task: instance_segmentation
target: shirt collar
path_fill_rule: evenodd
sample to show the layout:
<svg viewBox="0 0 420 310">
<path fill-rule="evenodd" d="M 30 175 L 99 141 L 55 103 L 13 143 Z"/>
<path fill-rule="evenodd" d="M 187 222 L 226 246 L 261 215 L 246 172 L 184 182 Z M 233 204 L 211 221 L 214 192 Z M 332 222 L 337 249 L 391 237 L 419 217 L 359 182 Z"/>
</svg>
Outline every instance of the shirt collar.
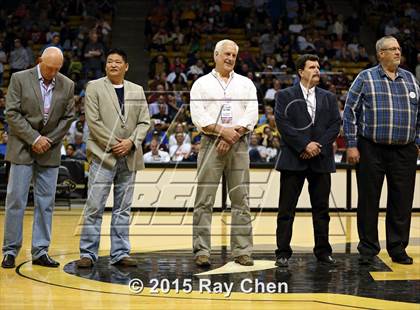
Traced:
<svg viewBox="0 0 420 310">
<path fill-rule="evenodd" d="M 301 82 L 299 83 L 303 93 L 306 95 L 311 95 L 315 93 L 315 86 L 314 86 L 308 90 L 304 85 L 303 87 L 303 85 Z"/>
<path fill-rule="evenodd" d="M 213 68 L 212 73 L 213 75 L 219 79 L 223 79 L 222 78 L 219 72 L 218 72 L 214 69 Z M 229 80 L 232 79 L 233 75 L 234 75 L 234 71 L 232 70 L 229 74 Z"/>
<path fill-rule="evenodd" d="M 384 77 L 388 77 L 386 73 L 381 64 L 378 64 L 378 69 L 379 73 L 382 78 Z M 397 67 L 396 75 L 396 79 L 400 77 L 402 77 L 401 72 L 399 67 Z"/>
<path fill-rule="evenodd" d="M 44 81 L 44 77 L 43 79 L 40 69 L 40 65 L 39 64 L 35 67 L 37 68 L 38 78 L 39 81 Z M 51 86 L 55 87 L 56 77 L 54 77 L 51 83 Z"/>
</svg>

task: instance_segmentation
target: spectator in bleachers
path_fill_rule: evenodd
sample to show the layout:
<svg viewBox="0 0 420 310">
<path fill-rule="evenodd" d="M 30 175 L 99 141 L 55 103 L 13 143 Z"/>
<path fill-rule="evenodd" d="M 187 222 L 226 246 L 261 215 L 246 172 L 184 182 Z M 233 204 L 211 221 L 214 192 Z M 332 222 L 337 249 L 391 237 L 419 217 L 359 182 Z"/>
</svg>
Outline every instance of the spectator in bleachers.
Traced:
<svg viewBox="0 0 420 310">
<path fill-rule="evenodd" d="M 7 56 L 3 48 L 3 43 L 4 42 L 0 41 L 0 87 L 2 87 L 3 83 L 4 63 L 5 65 L 7 62 Z"/>
<path fill-rule="evenodd" d="M 168 153 L 159 149 L 159 141 L 156 139 L 152 139 L 151 143 L 150 144 L 150 151 L 144 154 L 144 163 L 163 162 L 168 162 L 170 161 L 170 157 Z"/>
<path fill-rule="evenodd" d="M 81 159 L 86 160 L 86 144 L 83 139 L 83 133 L 78 131 L 77 130 L 74 136 L 75 155 L 76 156 Z"/>
<path fill-rule="evenodd" d="M 163 91 L 157 94 L 156 101 L 150 103 L 149 106 L 149 110 L 150 116 L 156 115 L 160 113 L 160 108 L 162 105 L 165 109 L 165 113 L 167 116 L 168 112 L 168 111 L 166 103 L 166 97 Z"/>
<path fill-rule="evenodd" d="M 169 61 L 167 57 L 163 55 L 159 55 L 152 59 L 152 60 L 149 67 L 149 77 L 152 79 L 159 75 L 163 72 L 168 73 L 169 69 Z"/>
<path fill-rule="evenodd" d="M 252 133 L 250 137 L 249 142 L 248 150 L 251 162 L 263 162 L 267 156 L 266 149 L 265 147 L 259 144 L 259 138 L 257 134 L 253 133 Z"/>
<path fill-rule="evenodd" d="M 266 147 L 268 147 L 268 145 L 270 145 L 274 137 L 275 136 L 279 137 L 276 131 L 274 133 L 270 126 L 266 126 L 263 128 L 262 141 L 261 140 L 260 144 Z"/>
<path fill-rule="evenodd" d="M 257 127 L 254 131 L 254 132 L 263 136 L 264 130 L 266 127 L 270 127 L 272 132 L 274 136 L 279 136 L 279 134 L 275 121 L 275 115 L 273 114 L 268 114 L 267 117 L 267 123 L 261 125 Z"/>
<path fill-rule="evenodd" d="M 152 39 L 152 43 L 151 47 L 159 51 L 166 51 L 166 46 L 170 41 L 168 34 L 164 28 L 162 27 L 161 27 L 158 32 L 154 35 Z"/>
<path fill-rule="evenodd" d="M 32 41 L 35 44 L 45 44 L 46 42 L 46 36 L 44 32 L 40 29 L 38 23 L 36 23 L 36 22 L 32 24 L 31 28 L 28 32 L 28 34 L 27 39 Z"/>
<path fill-rule="evenodd" d="M 205 74 L 206 68 L 204 61 L 202 59 L 198 59 L 196 63 L 189 68 L 187 72 L 187 78 L 190 80 L 195 80 L 199 77 Z M 194 79 L 193 77 L 194 75 Z"/>
<path fill-rule="evenodd" d="M 355 60 L 359 62 L 364 62 L 369 61 L 369 56 L 364 45 L 361 45 L 361 43 L 358 47 L 358 54 Z"/>
<path fill-rule="evenodd" d="M 175 52 L 176 51 L 180 50 L 184 42 L 184 35 L 181 31 L 181 29 L 179 25 L 176 25 L 174 31 L 170 33 L 168 41 L 172 44 L 172 48 Z"/>
<path fill-rule="evenodd" d="M 1 131 L 1 135 L 0 150 L 0 159 L 4 159 L 6 154 L 7 145 L 8 139 L 8 134 L 5 130 Z"/>
<path fill-rule="evenodd" d="M 170 119 L 173 120 L 178 112 L 183 103 L 182 100 L 177 101 L 176 95 L 172 92 L 170 92 L 167 94 L 167 98 L 168 114 Z"/>
<path fill-rule="evenodd" d="M 153 82 L 151 84 L 150 83 L 152 91 L 148 97 L 147 96 L 147 101 L 149 105 L 149 111 L 149 112 L 154 114 L 158 112 L 158 104 L 157 106 L 152 109 L 154 109 L 153 112 L 150 112 L 151 107 L 150 106 L 153 103 L 157 102 L 160 95 L 164 95 L 167 89 L 165 88 L 165 84 L 163 83 Z M 151 86 L 153 85 L 156 85 L 156 87 Z"/>
<path fill-rule="evenodd" d="M 84 49 L 84 56 L 85 60 L 84 61 L 83 66 L 85 73 L 85 77 L 88 76 L 89 72 L 93 72 L 93 78 L 96 79 L 102 77 L 102 58 L 104 54 L 105 50 L 103 44 L 98 41 L 98 36 L 96 31 L 89 31 L 89 41 L 86 45 Z"/>
<path fill-rule="evenodd" d="M 188 77 L 187 79 L 187 75 L 183 72 L 182 66 L 178 65 L 174 67 L 174 71 L 170 72 L 168 76 L 167 77 L 167 81 L 172 84 L 179 83 L 179 82 L 183 84 L 183 83 L 187 83 Z"/>
<path fill-rule="evenodd" d="M 187 158 L 183 158 L 185 159 L 182 161 L 191 162 L 197 162 L 198 156 L 199 150 L 200 152 L 201 144 L 201 140 L 195 140 L 191 146 L 191 150 Z"/>
<path fill-rule="evenodd" d="M 56 47 L 63 51 L 65 51 L 64 50 L 60 42 L 60 34 L 54 32 L 52 37 L 51 42 L 47 43 L 42 49 L 41 52 L 45 49 L 49 47 Z"/>
<path fill-rule="evenodd" d="M 21 42 L 22 41 L 18 38 L 14 40 L 14 49 L 10 52 L 9 59 L 10 69 L 10 73 L 12 74 L 16 72 L 21 71 L 28 68 L 30 64 L 29 58 L 27 53 Z"/>
<path fill-rule="evenodd" d="M 185 64 L 184 64 L 179 56 L 176 56 L 171 63 L 169 68 L 170 72 L 176 71 L 175 70 L 176 67 L 180 67 L 180 68 L 182 72 L 186 69 Z"/>
<path fill-rule="evenodd" d="M 71 143 L 75 143 L 77 133 L 81 133 L 83 142 L 87 143 L 87 139 L 89 134 L 89 129 L 85 118 L 85 114 L 84 111 L 81 111 L 78 118 L 72 123 L 68 132 L 69 138 L 69 142 Z"/>
<path fill-rule="evenodd" d="M 6 101 L 3 93 L 0 89 L 0 124 L 1 128 L 7 128 L 7 126 L 5 118 L 5 113 Z"/>
<path fill-rule="evenodd" d="M 75 148 L 74 144 L 70 143 L 68 143 L 65 148 L 64 154 L 62 149 L 62 159 L 74 159 L 75 149 Z M 64 145 L 63 146 L 64 148 Z"/>
<path fill-rule="evenodd" d="M 102 42 L 108 43 L 109 41 L 109 36 L 112 30 L 112 28 L 110 24 L 101 16 L 97 19 L 95 26 L 94 27 L 94 28 L 98 34 L 99 33 L 102 37 Z"/>
<path fill-rule="evenodd" d="M 68 68 L 68 72 L 66 73 L 70 76 L 73 74 L 77 74 L 79 78 L 80 77 L 83 71 L 83 66 L 81 61 L 79 57 L 76 53 L 72 52 L 71 53 L 70 62 Z"/>
<path fill-rule="evenodd" d="M 290 32 L 298 34 L 301 33 L 304 28 L 302 24 L 303 23 L 300 23 L 298 17 L 294 18 L 292 23 L 290 24 L 288 29 Z"/>
<path fill-rule="evenodd" d="M 162 72 L 159 76 L 155 76 L 155 78 L 154 79 L 149 81 L 149 88 L 153 90 L 155 90 L 157 89 L 159 84 L 161 84 L 163 87 L 164 88 L 160 90 L 168 90 L 170 89 L 170 85 L 168 81 L 167 80 L 167 76 L 166 72 Z"/>
<path fill-rule="evenodd" d="M 270 115 L 274 115 L 274 110 L 272 106 L 268 104 L 264 105 L 264 114 L 259 118 L 258 125 L 259 126 L 263 124 L 268 123 L 268 116 Z"/>
<path fill-rule="evenodd" d="M 267 90 L 264 97 L 264 102 L 273 105 L 274 103 L 275 95 L 277 92 L 281 87 L 281 83 L 279 80 L 275 79 L 273 81 L 272 87 L 268 89 Z"/>
<path fill-rule="evenodd" d="M 274 52 L 278 47 L 278 36 L 273 33 L 275 32 L 271 31 L 265 33 L 260 37 L 259 42 L 261 50 L 261 55 L 263 56 L 272 55 Z"/>
<path fill-rule="evenodd" d="M 341 14 L 339 15 L 338 15 L 336 20 L 334 24 L 332 25 L 331 32 L 337 35 L 337 38 L 341 40 L 343 37 L 344 32 L 345 34 L 346 29 L 344 23 L 344 18 Z"/>
<path fill-rule="evenodd" d="M 33 49 L 33 44 L 32 40 L 28 40 L 25 47 L 25 51 L 27 52 L 29 64 L 29 67 L 33 67 L 36 63 L 35 55 Z"/>
<path fill-rule="evenodd" d="M 161 121 L 162 130 L 166 130 L 168 129 L 170 124 L 171 124 L 172 119 L 170 117 L 168 113 L 168 107 L 165 101 L 163 101 L 159 100 L 159 108 L 158 113 L 152 115 L 151 118 L 157 120 L 157 119 Z M 159 98 L 164 97 L 164 95 L 160 95 Z"/>
<path fill-rule="evenodd" d="M 174 161 L 178 162 L 188 158 L 191 150 L 191 144 L 186 142 L 185 140 L 184 133 L 176 133 L 175 137 L 177 144 L 170 147 L 170 149 L 169 153 L 171 157 L 171 160 Z"/>
<path fill-rule="evenodd" d="M 162 149 L 167 150 L 168 148 L 168 140 L 167 133 L 163 130 L 162 129 L 162 122 L 158 119 L 154 119 L 156 120 L 152 120 L 153 125 L 153 129 L 149 130 L 149 131 L 145 138 L 144 143 L 146 148 L 150 148 L 150 144 L 153 139 L 157 139 L 159 142 L 161 150 Z"/>
<path fill-rule="evenodd" d="M 188 133 L 181 122 L 177 122 L 176 126 L 175 127 L 175 132 L 169 136 L 169 146 L 170 148 L 178 143 L 176 139 L 176 135 L 179 133 L 182 133 L 184 137 L 184 142 L 187 143 L 191 143 L 191 139 Z"/>
<path fill-rule="evenodd" d="M 269 142 L 266 148 L 266 155 L 267 153 L 266 161 L 269 162 L 275 162 L 280 152 L 280 138 L 277 136 L 273 136 L 272 140 Z"/>
</svg>

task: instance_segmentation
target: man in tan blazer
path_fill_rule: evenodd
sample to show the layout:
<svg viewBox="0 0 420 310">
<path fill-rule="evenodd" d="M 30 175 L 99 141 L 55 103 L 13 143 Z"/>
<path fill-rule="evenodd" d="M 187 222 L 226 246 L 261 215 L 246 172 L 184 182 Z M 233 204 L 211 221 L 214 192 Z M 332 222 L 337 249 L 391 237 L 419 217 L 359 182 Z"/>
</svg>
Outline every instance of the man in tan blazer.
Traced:
<svg viewBox="0 0 420 310">
<path fill-rule="evenodd" d="M 31 180 L 33 180 L 34 200 L 35 205 L 32 238 L 32 254 L 33 264 L 51 267 L 56 267 L 60 264 L 47 255 L 50 242 L 52 217 L 60 159 L 60 150 L 63 138 L 74 119 L 74 82 L 58 72 L 63 64 L 63 53 L 57 48 L 51 47 L 44 50 L 39 63 L 36 67 L 16 73 L 12 75 L 6 98 L 6 116 L 9 127 L 9 138 L 7 147 L 6 160 L 11 161 L 11 166 L 7 192 L 5 214 L 5 227 L 3 247 L 4 258 L 2 264 L 3 268 L 13 268 L 15 264 L 15 259 L 22 244 L 22 226 Z"/>
<path fill-rule="evenodd" d="M 88 190 L 88 196 L 84 212 L 84 219 L 80 242 L 80 254 L 81 258 L 77 263 L 78 268 L 90 268 L 97 260 L 103 211 L 110 191 L 111 185 L 114 184 L 114 203 L 112 211 L 111 228 L 111 264 L 126 266 L 137 266 L 137 261 L 130 257 L 129 228 L 130 209 L 132 201 L 136 171 L 144 168 L 142 148 L 142 142 L 150 126 L 148 107 L 142 87 L 123 79 L 128 69 L 127 56 L 125 52 L 119 49 L 113 49 L 108 52 L 106 60 L 106 77 L 91 81 L 88 85 L 86 91 L 85 111 L 89 129 L 89 136 L 87 146 L 87 156 L 90 163 Z"/>
</svg>

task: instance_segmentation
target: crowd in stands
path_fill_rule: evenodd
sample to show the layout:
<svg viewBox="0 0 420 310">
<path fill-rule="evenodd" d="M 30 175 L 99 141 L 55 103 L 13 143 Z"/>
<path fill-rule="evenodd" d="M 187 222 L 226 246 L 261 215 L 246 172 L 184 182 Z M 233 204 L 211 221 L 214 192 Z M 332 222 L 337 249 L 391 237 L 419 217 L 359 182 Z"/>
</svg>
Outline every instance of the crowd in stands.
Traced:
<svg viewBox="0 0 420 310">
<path fill-rule="evenodd" d="M 276 92 L 297 82 L 294 61 L 299 54 L 314 53 L 319 56 L 322 74 L 321 87 L 329 90 L 337 95 L 339 107 L 342 113 L 347 91 L 355 75 L 375 62 L 374 52 L 368 53 L 366 48 L 360 41 L 362 24 L 372 26 L 378 37 L 386 34 L 395 35 L 400 41 L 405 58 L 401 66 L 410 70 L 420 79 L 420 45 L 418 24 L 420 13 L 418 2 L 408 2 L 402 5 L 397 1 L 368 0 L 363 13 L 356 10 L 347 18 L 337 13 L 325 1 L 291 0 L 283 1 L 211 0 L 188 1 L 158 0 L 146 17 L 145 28 L 145 47 L 151 55 L 148 86 L 145 86 L 152 126 L 144 142 L 145 162 L 195 162 L 200 148 L 200 136 L 191 120 L 189 109 L 189 90 L 196 79 L 210 72 L 213 66 L 213 49 L 216 42 L 227 37 L 237 42 L 240 48 L 235 71 L 250 78 L 257 88 L 260 116 L 257 127 L 250 135 L 249 151 L 252 162 L 274 162 L 280 151 L 280 136 L 274 120 L 274 100 Z M 76 82 L 76 94 L 77 120 L 73 123 L 64 142 L 63 158 L 85 159 L 88 129 L 84 114 L 84 89 L 89 80 L 103 76 L 104 54 L 111 45 L 112 21 L 115 11 L 115 1 L 83 0 L 73 1 L 56 0 L 52 1 L 23 1 L 17 6 L 0 8 L 0 84 L 5 92 L 11 73 L 33 66 L 43 49 L 49 46 L 55 46 L 63 50 L 66 60 L 61 71 Z M 5 96 L 0 92 L 0 128 L 1 132 L 0 157 L 4 152 L 7 136 L 7 124 L 4 119 Z M 346 148 L 342 137 L 337 137 L 337 150 L 342 151 Z"/>
<path fill-rule="evenodd" d="M 273 111 L 275 94 L 278 90 L 289 86 L 297 82 L 294 61 L 299 54 L 312 53 L 319 55 L 322 74 L 321 87 L 329 90 L 337 95 L 339 108 L 342 113 L 347 92 L 352 80 L 361 70 L 373 65 L 376 62 L 374 52 L 369 55 L 365 46 L 359 41 L 361 36 L 360 30 L 367 13 L 359 15 L 356 9 L 349 17 L 344 18 L 323 1 L 290 0 L 286 1 L 159 1 L 147 17 L 145 28 L 147 47 L 152 57 L 149 69 L 149 105 L 154 125 L 145 146 L 147 152 L 152 137 L 160 144 L 153 145 L 155 157 L 150 161 L 167 161 L 167 156 L 159 157 L 157 150 L 168 152 L 171 160 L 189 161 L 186 150 L 193 149 L 190 143 L 179 138 L 179 152 L 184 156 L 175 156 L 168 142 L 168 136 L 182 125 L 185 135 L 198 140 L 196 128 L 191 124 L 188 112 L 188 92 L 195 80 L 201 76 L 210 72 L 213 65 L 213 49 L 216 42 L 224 38 L 230 38 L 237 42 L 240 48 L 237 60 L 235 71 L 250 78 L 256 85 L 260 108 L 260 117 L 258 125 L 250 136 L 249 152 L 252 162 L 273 162 L 280 151 L 279 134 L 275 124 Z M 393 12 L 391 20 L 397 20 L 401 15 L 409 19 L 399 25 L 402 29 L 389 33 L 385 28 L 378 29 L 378 36 L 389 34 L 396 35 L 402 41 L 404 52 L 407 44 L 413 47 L 408 54 L 415 54 L 420 61 L 418 37 L 419 28 L 415 26 L 420 12 L 420 5 L 408 3 L 402 6 L 396 1 L 372 1 L 368 2 L 374 12 Z M 420 71 L 420 66 L 417 59 L 401 65 L 412 71 Z M 336 144 L 338 151 L 345 151 L 344 137 L 339 136 Z M 411 35 L 410 40 L 406 40 L 407 32 Z M 399 10 L 393 10 L 397 4 Z"/>
<path fill-rule="evenodd" d="M 420 5 L 419 1 L 409 1 L 402 4 L 400 1 L 390 0 L 392 1 L 378 0 L 368 0 L 365 6 L 367 21 L 371 27 L 376 33 L 377 36 L 392 35 L 398 38 L 402 51 L 401 64 L 400 66 L 414 73 L 420 82 L 420 30 L 418 26 L 420 19 Z"/>
<path fill-rule="evenodd" d="M 84 92 L 86 84 L 89 80 L 102 77 L 106 50 L 111 46 L 112 21 L 115 9 L 115 1 L 83 0 L 74 1 L 57 0 L 53 1 L 20 1 L 18 5 L 10 1 L 5 1 L 0 10 L 0 127 L 1 134 L 0 158 L 4 158 L 7 141 L 8 126 L 4 116 L 5 102 L 4 94 L 7 90 L 7 87 L 11 74 L 34 66 L 45 48 L 52 46 L 62 49 L 64 56 L 64 63 L 61 72 L 73 80 L 76 86 L 75 93 L 77 117 L 64 140 L 62 154 L 63 158 L 85 160 L 88 129 L 84 114 Z"/>
</svg>

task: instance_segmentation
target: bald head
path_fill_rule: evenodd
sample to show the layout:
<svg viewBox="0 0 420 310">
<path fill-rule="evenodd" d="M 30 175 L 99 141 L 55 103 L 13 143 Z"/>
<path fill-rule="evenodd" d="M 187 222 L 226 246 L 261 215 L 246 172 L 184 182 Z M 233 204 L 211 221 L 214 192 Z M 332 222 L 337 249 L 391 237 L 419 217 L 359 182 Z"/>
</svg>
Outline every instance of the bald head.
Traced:
<svg viewBox="0 0 420 310">
<path fill-rule="evenodd" d="M 40 68 L 41 74 L 46 82 L 51 81 L 57 74 L 61 68 L 63 64 L 63 53 L 59 48 L 55 47 L 47 47 L 43 52 L 40 59 Z"/>
</svg>

